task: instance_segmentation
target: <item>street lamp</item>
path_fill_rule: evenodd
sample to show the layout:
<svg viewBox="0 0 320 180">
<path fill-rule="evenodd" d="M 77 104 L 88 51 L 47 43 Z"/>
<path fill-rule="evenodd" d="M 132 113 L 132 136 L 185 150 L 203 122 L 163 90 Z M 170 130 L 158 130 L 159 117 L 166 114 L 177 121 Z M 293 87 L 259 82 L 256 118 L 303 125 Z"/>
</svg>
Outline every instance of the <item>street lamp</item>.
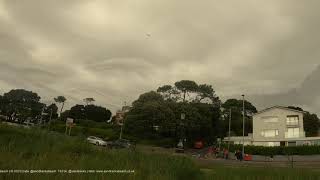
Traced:
<svg viewBox="0 0 320 180">
<path fill-rule="evenodd" d="M 230 151 L 230 147 L 231 133 L 231 124 L 232 114 L 232 110 L 230 107 L 229 121 L 229 125 L 228 129 L 229 127 L 228 131 L 229 129 L 228 136 L 228 151 Z"/>
<path fill-rule="evenodd" d="M 226 109 L 221 107 L 220 109 L 223 113 L 221 117 L 223 118 L 221 119 L 225 121 L 227 117 L 229 117 L 228 124 L 228 148 L 227 148 L 229 152 L 230 148 L 231 134 L 231 128 L 232 112 L 232 107 L 229 108 L 229 114 L 224 110 Z"/>
<path fill-rule="evenodd" d="M 244 139 L 245 133 L 245 95 L 242 95 L 243 105 L 243 138 L 242 153 L 244 157 L 244 149 L 245 137 Z"/>
<path fill-rule="evenodd" d="M 184 148 L 184 142 L 185 136 L 184 132 L 185 134 L 184 129 L 184 122 L 183 122 L 185 119 L 186 115 L 185 113 L 181 113 L 181 120 L 179 125 L 180 127 L 180 139 L 178 145 L 178 147 L 183 148 Z"/>
</svg>

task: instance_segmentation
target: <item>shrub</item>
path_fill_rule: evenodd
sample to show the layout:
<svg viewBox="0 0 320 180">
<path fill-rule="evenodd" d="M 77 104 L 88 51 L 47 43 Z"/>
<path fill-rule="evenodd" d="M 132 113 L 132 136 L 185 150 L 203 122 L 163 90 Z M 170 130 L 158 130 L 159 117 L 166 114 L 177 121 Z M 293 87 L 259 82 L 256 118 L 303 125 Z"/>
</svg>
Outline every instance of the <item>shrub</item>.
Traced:
<svg viewBox="0 0 320 180">
<path fill-rule="evenodd" d="M 278 146 L 274 147 L 256 146 L 245 146 L 245 153 L 256 155 L 262 155 L 266 156 L 273 155 L 311 155 L 320 154 L 320 146 L 316 145 L 312 145 L 314 146 L 294 146 L 290 147 Z M 230 152 L 235 152 L 236 150 L 240 150 L 242 149 L 242 145 L 230 145 Z M 228 147 L 227 146 L 225 143 L 221 146 L 224 148 Z"/>
</svg>

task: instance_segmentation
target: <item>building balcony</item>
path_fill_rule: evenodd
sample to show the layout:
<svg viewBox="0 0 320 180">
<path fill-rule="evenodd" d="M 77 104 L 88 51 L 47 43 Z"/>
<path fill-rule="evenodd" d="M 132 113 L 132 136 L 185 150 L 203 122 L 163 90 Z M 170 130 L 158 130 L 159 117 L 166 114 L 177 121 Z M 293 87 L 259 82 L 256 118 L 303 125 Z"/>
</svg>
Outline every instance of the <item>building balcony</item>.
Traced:
<svg viewBox="0 0 320 180">
<path fill-rule="evenodd" d="M 298 138 L 305 137 L 305 132 L 301 132 L 294 134 L 290 134 L 287 132 L 285 132 L 285 138 L 287 139 L 294 138 Z"/>
<path fill-rule="evenodd" d="M 292 122 L 292 123 L 287 122 L 286 125 L 288 127 L 299 127 L 299 123 Z"/>
</svg>

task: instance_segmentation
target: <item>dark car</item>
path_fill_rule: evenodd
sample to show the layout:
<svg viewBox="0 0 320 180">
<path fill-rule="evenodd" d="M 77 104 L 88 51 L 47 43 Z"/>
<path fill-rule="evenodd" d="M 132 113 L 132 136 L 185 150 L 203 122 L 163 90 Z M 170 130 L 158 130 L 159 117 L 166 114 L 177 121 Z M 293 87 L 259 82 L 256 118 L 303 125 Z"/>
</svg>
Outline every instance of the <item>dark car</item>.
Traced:
<svg viewBox="0 0 320 180">
<path fill-rule="evenodd" d="M 119 149 L 125 148 L 126 149 L 135 149 L 135 143 L 134 143 L 129 140 L 123 139 L 119 139 L 115 141 L 114 141 L 109 144 L 109 147 Z"/>
</svg>

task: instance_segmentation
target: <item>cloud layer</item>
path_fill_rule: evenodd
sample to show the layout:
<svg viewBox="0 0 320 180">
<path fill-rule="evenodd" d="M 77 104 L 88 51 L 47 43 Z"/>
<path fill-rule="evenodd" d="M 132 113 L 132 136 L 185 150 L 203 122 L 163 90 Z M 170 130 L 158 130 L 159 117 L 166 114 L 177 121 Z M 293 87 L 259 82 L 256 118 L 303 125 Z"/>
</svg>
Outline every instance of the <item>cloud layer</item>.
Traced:
<svg viewBox="0 0 320 180">
<path fill-rule="evenodd" d="M 216 0 L 190 1 L 179 1 L 165 0 L 159 1 L 141 0 L 137 1 L 93 0 L 32 0 L 28 1 L 8 0 L 0 0 L 0 91 L 4 92 L 13 88 L 25 88 L 38 92 L 45 102 L 50 102 L 54 96 L 65 95 L 71 104 L 80 102 L 84 97 L 94 97 L 98 103 L 114 110 L 118 109 L 124 101 L 131 102 L 137 98 L 139 94 L 154 89 L 163 84 L 169 84 L 182 79 L 190 79 L 202 83 L 212 84 L 220 96 L 228 96 L 245 94 L 274 94 L 287 91 L 300 85 L 304 80 L 318 66 L 320 38 L 317 34 L 320 29 L 318 8 L 320 4 L 317 0 L 304 1 L 292 0 L 280 1 L 276 0 L 264 1 L 249 0 L 239 1 L 235 0 L 221 1 Z"/>
</svg>

